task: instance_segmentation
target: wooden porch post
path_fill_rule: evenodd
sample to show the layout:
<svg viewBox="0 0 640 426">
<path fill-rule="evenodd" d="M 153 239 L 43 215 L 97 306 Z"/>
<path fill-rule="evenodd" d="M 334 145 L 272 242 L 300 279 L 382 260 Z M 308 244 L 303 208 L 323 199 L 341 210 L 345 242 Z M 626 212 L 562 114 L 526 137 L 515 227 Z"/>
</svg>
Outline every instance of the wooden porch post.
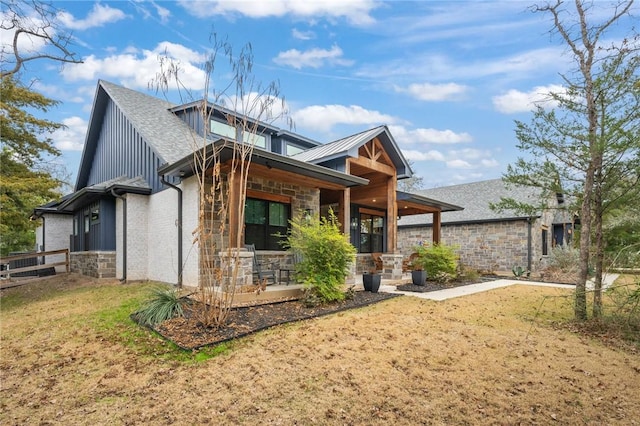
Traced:
<svg viewBox="0 0 640 426">
<path fill-rule="evenodd" d="M 397 178 L 394 172 L 394 175 L 390 176 L 387 182 L 387 235 L 387 253 L 396 253 L 397 247 L 397 201 L 396 196 L 397 182 Z"/>
<path fill-rule="evenodd" d="M 241 247 L 242 240 L 241 242 L 242 235 L 237 224 L 239 218 L 237 206 L 240 198 L 241 182 L 241 177 L 240 166 L 236 171 L 231 170 L 228 175 L 229 192 L 228 207 L 229 205 L 228 214 L 228 220 L 229 224 L 228 228 L 229 234 L 229 240 L 230 248 L 237 248 Z"/>
<path fill-rule="evenodd" d="M 338 202 L 339 202 L 340 216 L 338 219 L 341 224 L 341 231 L 346 235 L 350 236 L 350 213 L 351 209 L 350 194 L 350 188 L 345 188 L 342 192 Z M 350 159 L 347 159 L 345 163 L 345 173 L 348 174 L 350 173 Z"/>
<path fill-rule="evenodd" d="M 338 219 L 341 225 L 340 227 L 342 232 L 350 236 L 350 188 L 345 188 L 342 192 L 338 202 L 339 209 L 340 213 Z"/>
<path fill-rule="evenodd" d="M 441 213 L 442 212 L 438 211 L 433 213 L 432 239 L 433 243 L 434 244 L 438 244 L 440 243 L 441 235 Z"/>
</svg>

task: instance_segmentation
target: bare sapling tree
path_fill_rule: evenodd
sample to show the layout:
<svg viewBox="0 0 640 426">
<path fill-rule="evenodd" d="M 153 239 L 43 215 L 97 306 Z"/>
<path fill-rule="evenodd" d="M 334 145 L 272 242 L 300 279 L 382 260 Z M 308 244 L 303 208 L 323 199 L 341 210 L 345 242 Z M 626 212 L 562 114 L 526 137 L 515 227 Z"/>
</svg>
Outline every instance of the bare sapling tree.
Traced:
<svg viewBox="0 0 640 426">
<path fill-rule="evenodd" d="M 193 230 L 193 242 L 198 246 L 200 258 L 200 281 L 197 293 L 199 304 L 195 314 L 202 325 L 213 328 L 222 325 L 227 321 L 236 294 L 243 283 L 241 250 L 243 239 L 247 182 L 256 141 L 264 140 L 260 123 L 268 123 L 282 119 L 289 123 L 290 119 L 277 81 L 264 85 L 256 81 L 253 72 L 253 55 L 251 45 L 247 43 L 235 57 L 231 44 L 226 40 L 219 40 L 214 33 L 212 37 L 213 49 L 204 65 L 205 79 L 202 99 L 196 104 L 202 133 L 191 139 L 193 151 L 193 173 L 198 185 L 199 204 L 197 228 Z M 180 67 L 174 60 L 163 58 L 161 62 L 161 70 L 152 83 L 165 91 L 174 82 L 177 88 L 185 89 L 180 78 Z M 221 86 L 222 79 L 216 79 L 217 63 L 218 59 L 226 59 L 230 67 L 228 81 Z M 214 116 L 224 118 L 225 130 L 213 129 L 211 124 Z"/>
<path fill-rule="evenodd" d="M 530 159 L 520 158 L 509 168 L 504 178 L 507 182 L 539 187 L 547 191 L 568 193 L 580 212 L 579 271 L 576 281 L 574 313 L 577 320 L 587 320 L 586 284 L 590 270 L 595 267 L 594 316 L 599 316 L 601 308 L 601 292 L 603 268 L 603 255 L 602 222 L 606 212 L 637 192 L 638 162 L 640 149 L 638 137 L 639 121 L 638 90 L 638 39 L 635 33 L 618 43 L 605 44 L 604 38 L 610 28 L 630 12 L 633 0 L 614 3 L 608 18 L 596 24 L 596 17 L 591 13 L 596 4 L 575 0 L 575 11 L 570 12 L 563 1 L 558 1 L 532 7 L 533 11 L 549 14 L 553 21 L 553 33 L 559 34 L 575 65 L 571 73 L 561 75 L 564 81 L 564 92 L 549 93 L 549 98 L 555 106 L 538 106 L 530 124 L 516 121 L 516 135 L 519 141 L 518 148 L 531 154 Z"/>
</svg>

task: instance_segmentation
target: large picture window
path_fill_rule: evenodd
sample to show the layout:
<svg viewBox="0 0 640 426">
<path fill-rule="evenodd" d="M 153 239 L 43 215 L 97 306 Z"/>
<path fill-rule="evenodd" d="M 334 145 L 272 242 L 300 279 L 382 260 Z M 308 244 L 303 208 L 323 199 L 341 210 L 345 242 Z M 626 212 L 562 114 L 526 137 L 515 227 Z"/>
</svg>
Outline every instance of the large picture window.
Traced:
<svg viewBox="0 0 640 426">
<path fill-rule="evenodd" d="M 273 201 L 251 198 L 247 198 L 245 210 L 245 244 L 254 244 L 257 250 L 283 250 L 280 242 L 285 239 L 274 235 L 275 234 L 286 235 L 290 218 L 290 205 L 285 203 Z"/>
<path fill-rule="evenodd" d="M 360 214 L 360 253 L 374 253 L 383 252 L 384 221 L 384 217 L 370 214 Z"/>
</svg>

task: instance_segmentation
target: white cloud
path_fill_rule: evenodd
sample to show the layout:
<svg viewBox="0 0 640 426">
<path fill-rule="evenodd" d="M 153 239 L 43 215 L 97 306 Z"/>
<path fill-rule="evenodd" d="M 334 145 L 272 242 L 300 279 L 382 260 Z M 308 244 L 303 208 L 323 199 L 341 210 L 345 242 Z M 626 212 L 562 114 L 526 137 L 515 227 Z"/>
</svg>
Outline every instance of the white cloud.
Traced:
<svg viewBox="0 0 640 426">
<path fill-rule="evenodd" d="M 491 168 L 499 166 L 500 163 L 495 159 L 491 158 L 489 159 L 482 159 L 480 162 L 481 166 L 483 167 L 487 167 L 487 168 L 491 167 Z"/>
<path fill-rule="evenodd" d="M 334 45 L 330 50 L 315 48 L 302 52 L 296 49 L 292 49 L 284 52 L 280 52 L 273 60 L 276 64 L 290 66 L 296 69 L 300 69 L 305 67 L 316 68 L 320 68 L 326 64 L 333 65 L 340 65 L 349 66 L 353 64 L 353 61 L 342 58 L 343 54 L 342 49 Z"/>
<path fill-rule="evenodd" d="M 151 2 L 155 8 L 158 15 L 162 23 L 168 23 L 171 15 L 171 12 L 167 9 L 161 6 L 155 2 Z"/>
<path fill-rule="evenodd" d="M 441 162 L 445 161 L 445 156 L 440 152 L 436 150 L 430 150 L 426 152 L 419 151 L 415 150 L 406 150 L 402 149 L 403 154 L 407 160 L 416 162 L 417 161 L 441 161 Z"/>
<path fill-rule="evenodd" d="M 403 57 L 383 63 L 371 63 L 357 72 L 357 76 L 379 80 L 391 80 L 396 77 L 404 77 L 416 79 L 429 75 L 431 80 L 438 81 L 464 80 L 468 79 L 475 80 L 482 78 L 497 76 L 510 80 L 519 80 L 538 75 L 542 73 L 548 74 L 564 70 L 568 61 L 567 56 L 562 56 L 563 50 L 560 46 L 546 48 L 534 49 L 509 56 L 478 60 L 474 62 L 466 58 L 456 60 L 447 55 L 435 53 L 413 56 L 411 58 Z M 409 61 L 412 66 L 406 66 Z"/>
<path fill-rule="evenodd" d="M 292 35 L 295 39 L 302 40 L 310 40 L 315 38 L 316 36 L 314 32 L 312 31 L 301 31 L 295 28 L 292 31 Z"/>
<path fill-rule="evenodd" d="M 66 80 L 72 81 L 85 80 L 94 81 L 100 78 L 117 80 L 128 87 L 137 88 L 147 88 L 148 83 L 154 78 L 160 69 L 158 58 L 166 54 L 180 64 L 181 71 L 180 76 L 181 82 L 187 88 L 197 90 L 202 89 L 205 81 L 204 71 L 196 65 L 205 61 L 204 55 L 178 44 L 166 42 L 160 42 L 154 50 L 144 50 L 128 49 L 127 53 L 115 54 L 101 59 L 93 55 L 83 58 L 84 64 L 70 64 L 62 70 L 62 74 Z"/>
<path fill-rule="evenodd" d="M 178 2 L 190 13 L 201 18 L 211 17 L 220 15 L 232 18 L 237 15 L 241 15 L 252 18 L 282 17 L 289 15 L 295 17 L 315 20 L 320 17 L 331 19 L 344 18 L 350 23 L 357 26 L 372 25 L 375 21 L 370 12 L 379 6 L 380 2 L 373 0 L 315 0 L 311 1 L 291 0 L 249 1 L 227 0 L 201 1 L 181 0 Z"/>
<path fill-rule="evenodd" d="M 317 105 L 304 108 L 293 113 L 293 119 L 297 127 L 300 127 L 311 130 L 330 131 L 334 125 L 339 124 L 359 125 L 364 124 L 376 125 L 397 122 L 398 118 L 375 111 L 368 110 L 356 105 L 347 106 L 341 105 Z"/>
<path fill-rule="evenodd" d="M 402 93 L 406 93 L 417 99 L 425 101 L 439 101 L 460 99 L 468 90 L 468 86 L 451 83 L 435 84 L 425 83 L 419 84 L 412 84 L 405 88 L 403 87 L 395 86 L 396 92 Z"/>
<path fill-rule="evenodd" d="M 59 149 L 63 151 L 82 151 L 84 146 L 85 136 L 88 124 L 86 121 L 79 117 L 74 116 L 63 120 L 62 123 L 67 127 L 55 131 L 52 135 L 52 140 L 54 141 L 54 145 Z"/>
<path fill-rule="evenodd" d="M 86 30 L 90 28 L 100 27 L 106 24 L 116 22 L 126 17 L 125 13 L 118 9 L 112 8 L 107 5 L 101 5 L 100 3 L 96 3 L 85 19 L 77 19 L 68 12 L 62 11 L 58 13 L 57 18 L 65 27 L 74 30 Z"/>
<path fill-rule="evenodd" d="M 429 128 L 419 128 L 412 130 L 408 130 L 402 126 L 395 126 L 391 125 L 389 128 L 396 141 L 401 144 L 454 144 L 471 142 L 473 139 L 470 134 L 465 132 L 461 133 L 457 133 L 451 130 L 440 130 Z"/>
<path fill-rule="evenodd" d="M 470 169 L 475 168 L 469 162 L 461 159 L 457 159 L 453 160 L 446 161 L 447 167 L 455 169 Z"/>
<path fill-rule="evenodd" d="M 497 111 L 507 114 L 532 111 L 538 105 L 545 107 L 552 107 L 557 103 L 551 99 L 549 94 L 553 92 L 560 94 L 566 93 L 566 89 L 559 85 L 550 85 L 546 86 L 538 86 L 527 92 L 523 92 L 512 89 L 501 95 L 492 98 L 493 104 Z"/>
</svg>

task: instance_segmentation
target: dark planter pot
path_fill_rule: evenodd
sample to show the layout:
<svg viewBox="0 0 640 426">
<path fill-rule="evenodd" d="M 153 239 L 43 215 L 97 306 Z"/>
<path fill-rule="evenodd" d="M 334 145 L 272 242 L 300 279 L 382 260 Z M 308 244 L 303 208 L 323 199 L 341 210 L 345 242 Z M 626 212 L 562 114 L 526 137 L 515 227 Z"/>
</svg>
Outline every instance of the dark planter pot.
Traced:
<svg viewBox="0 0 640 426">
<path fill-rule="evenodd" d="M 415 285 L 424 286 L 426 282 L 427 276 L 427 272 L 424 270 L 415 270 L 413 271 L 412 272 L 412 283 Z"/>
<path fill-rule="evenodd" d="M 377 293 L 379 289 L 381 281 L 381 274 L 374 274 L 365 273 L 363 276 L 363 283 L 365 291 L 369 291 L 373 293 Z"/>
</svg>

